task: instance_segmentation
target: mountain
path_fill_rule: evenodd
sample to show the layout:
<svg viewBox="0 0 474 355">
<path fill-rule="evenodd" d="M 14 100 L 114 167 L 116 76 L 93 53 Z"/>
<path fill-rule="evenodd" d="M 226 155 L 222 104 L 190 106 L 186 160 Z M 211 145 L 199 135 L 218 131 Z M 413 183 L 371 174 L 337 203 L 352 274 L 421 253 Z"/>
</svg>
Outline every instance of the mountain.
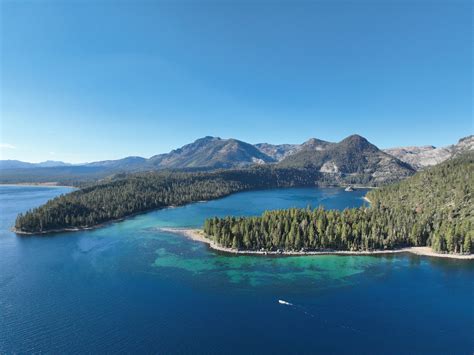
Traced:
<svg viewBox="0 0 474 355">
<path fill-rule="evenodd" d="M 310 149 L 320 151 L 324 150 L 334 145 L 336 143 L 329 142 L 322 140 L 314 138 L 312 138 L 305 142 L 301 145 L 301 149 Z"/>
<path fill-rule="evenodd" d="M 416 169 L 419 170 L 438 164 L 448 159 L 456 157 L 465 152 L 474 150 L 474 136 L 471 135 L 459 140 L 457 144 L 444 147 L 424 146 L 401 147 L 386 149 L 383 151 L 409 164 Z"/>
<path fill-rule="evenodd" d="M 267 143 L 260 143 L 255 145 L 255 147 L 265 154 L 271 157 L 276 161 L 281 161 L 285 158 L 294 154 L 305 148 L 312 148 L 316 150 L 323 150 L 334 143 L 328 142 L 314 138 L 312 138 L 302 144 L 285 144 L 275 145 Z"/>
<path fill-rule="evenodd" d="M 149 165 L 161 169 L 200 168 L 224 168 L 237 167 L 255 164 L 262 164 L 276 161 L 275 160 L 252 145 L 235 139 L 223 139 L 216 137 L 207 136 L 166 154 L 162 154 L 151 157 L 148 161 Z"/>
<path fill-rule="evenodd" d="M 348 175 L 363 175 L 376 182 L 385 182 L 398 180 L 413 174 L 414 170 L 410 165 L 382 151 L 362 137 L 358 135 L 352 135 L 337 143 L 330 143 L 326 142 L 323 146 L 318 142 L 313 142 L 305 146 L 298 152 L 283 159 L 278 165 L 280 167 L 291 168 L 295 168 L 307 167 L 316 169 L 324 173 L 330 173 L 341 176 Z"/>
<path fill-rule="evenodd" d="M 301 145 L 297 144 L 283 144 L 275 145 L 267 143 L 259 143 L 254 145 L 258 150 L 270 157 L 276 161 L 280 161 L 286 157 L 295 153 L 301 149 Z"/>
<path fill-rule="evenodd" d="M 1 160 L 0 163 L 0 169 L 16 169 L 29 168 L 34 167 L 35 164 L 33 163 L 24 162 L 17 160 Z"/>
<path fill-rule="evenodd" d="M 128 157 L 116 160 L 108 160 L 89 163 L 83 165 L 83 166 L 94 167 L 99 167 L 111 169 L 134 170 L 142 170 L 146 165 L 148 160 L 142 157 L 133 156 Z"/>
<path fill-rule="evenodd" d="M 40 167 L 54 167 L 69 166 L 72 164 L 68 163 L 67 163 L 60 161 L 47 160 L 47 161 L 42 162 L 35 164 L 35 166 Z"/>
<path fill-rule="evenodd" d="M 132 156 L 121 159 L 100 161 L 82 164 L 73 165 L 61 162 L 27 163 L 19 161 L 7 160 L 0 161 L 0 181 L 4 183 L 31 182 L 54 182 L 66 184 L 76 184 L 80 182 L 102 179 L 116 174 L 138 172 L 153 171 L 167 169 L 202 169 L 207 170 L 221 168 L 241 167 L 256 164 L 262 164 L 275 162 L 275 160 L 262 152 L 252 145 L 235 139 L 223 139 L 215 137 L 205 137 L 165 154 L 156 155 L 148 159 L 136 156 Z"/>
<path fill-rule="evenodd" d="M 0 160 L 0 168 L 3 170 L 32 169 L 71 166 L 73 171 L 75 168 L 82 171 L 84 167 L 88 167 L 105 170 L 111 172 L 128 172 L 143 171 L 165 169 L 208 169 L 241 167 L 256 164 L 272 163 L 278 161 L 257 148 L 257 147 L 239 140 L 233 139 L 222 139 L 218 137 L 213 137 L 207 136 L 170 152 L 153 156 L 148 159 L 136 156 L 132 156 L 121 159 L 100 161 L 82 164 L 73 165 L 61 162 L 52 161 L 48 161 L 40 163 L 29 163 L 16 160 Z M 31 174 L 35 174 L 32 170 Z"/>
<path fill-rule="evenodd" d="M 235 139 L 225 139 L 207 136 L 168 153 L 156 155 L 148 159 L 142 157 L 132 156 L 116 160 L 108 160 L 77 165 L 72 165 L 62 162 L 48 161 L 41 163 L 29 163 L 13 160 L 0 160 L 0 182 L 51 182 L 74 183 L 95 180 L 122 173 L 153 171 L 167 169 L 206 170 L 225 168 L 236 168 L 262 164 L 273 164 L 277 168 L 311 168 L 326 174 L 326 184 L 365 183 L 376 184 L 398 180 L 413 174 L 414 168 L 418 170 L 438 163 L 474 149 L 474 136 L 465 137 L 456 144 L 447 147 L 437 148 L 431 146 L 395 148 L 382 151 L 359 135 L 351 135 L 337 144 L 314 138 L 300 144 L 285 144 L 275 145 L 267 143 L 261 143 L 254 145 Z"/>
<path fill-rule="evenodd" d="M 17 160 L 0 160 L 0 169 L 17 169 L 46 167 L 50 167 L 67 166 L 71 165 L 71 164 L 60 161 L 54 161 L 50 160 L 38 163 L 34 163 L 24 162 Z"/>
</svg>

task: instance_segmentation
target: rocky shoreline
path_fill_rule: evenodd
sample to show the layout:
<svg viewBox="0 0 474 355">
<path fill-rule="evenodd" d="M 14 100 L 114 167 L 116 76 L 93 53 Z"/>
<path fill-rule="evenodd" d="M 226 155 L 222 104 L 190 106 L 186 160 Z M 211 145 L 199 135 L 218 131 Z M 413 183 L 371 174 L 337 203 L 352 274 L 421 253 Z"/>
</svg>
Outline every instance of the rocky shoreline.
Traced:
<svg viewBox="0 0 474 355">
<path fill-rule="evenodd" d="M 210 239 L 206 237 L 203 231 L 199 229 L 183 228 L 159 228 L 160 231 L 182 235 L 193 240 L 208 244 L 212 249 L 226 253 L 247 255 L 276 256 L 304 256 L 327 255 L 378 255 L 402 253 L 409 253 L 424 256 L 465 260 L 474 260 L 474 255 L 472 254 L 467 255 L 457 254 L 446 254 L 433 252 L 431 248 L 427 247 L 412 247 L 390 250 L 356 251 L 325 250 L 317 251 L 267 251 L 245 250 L 241 250 L 219 246 Z"/>
</svg>

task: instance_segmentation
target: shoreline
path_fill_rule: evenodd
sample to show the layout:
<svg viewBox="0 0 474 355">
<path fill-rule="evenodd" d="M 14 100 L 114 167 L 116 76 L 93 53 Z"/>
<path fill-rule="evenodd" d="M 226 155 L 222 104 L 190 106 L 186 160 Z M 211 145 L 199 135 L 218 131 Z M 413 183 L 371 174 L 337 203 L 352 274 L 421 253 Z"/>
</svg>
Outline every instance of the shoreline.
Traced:
<svg viewBox="0 0 474 355">
<path fill-rule="evenodd" d="M 0 184 L 0 186 L 16 186 L 35 187 L 45 187 L 64 188 L 71 188 L 78 189 L 78 187 L 66 185 L 59 185 L 56 183 L 52 182 L 48 182 L 46 183 L 12 183 Z"/>
<path fill-rule="evenodd" d="M 116 219 L 106 221 L 95 225 L 70 228 L 61 228 L 55 229 L 36 232 L 28 232 L 15 229 L 13 225 L 9 230 L 18 235 L 28 236 L 41 235 L 75 232 L 92 230 L 104 227 L 111 224 L 123 221 L 141 214 L 147 213 L 163 209 L 180 207 L 196 203 L 205 203 L 215 199 L 209 200 L 202 200 L 186 203 L 182 205 L 172 205 L 163 207 L 155 208 L 149 210 L 141 211 Z M 6 184 L 0 184 L 0 186 L 20 186 L 43 187 L 71 188 L 76 189 L 81 189 L 73 186 L 59 185 L 52 185 L 53 181 L 48 183 L 28 183 Z M 337 188 L 344 189 L 340 186 L 329 187 L 332 188 Z M 371 203 L 365 196 L 362 198 Z M 363 188 L 376 188 L 374 187 L 360 187 Z M 228 195 L 220 197 L 221 198 L 228 197 Z M 235 193 L 246 192 L 246 190 Z M 217 250 L 218 246 L 216 244 L 215 249 Z M 229 195 L 235 194 L 233 192 Z"/>
<path fill-rule="evenodd" d="M 170 228 L 163 227 L 157 229 L 164 232 L 166 232 L 181 235 L 193 240 L 207 244 L 208 244 L 211 249 L 231 254 L 270 256 L 306 256 L 329 255 L 343 255 L 361 256 L 407 253 L 424 256 L 462 260 L 474 260 L 474 255 L 472 254 L 467 255 L 455 254 L 446 254 L 433 252 L 430 247 L 408 247 L 399 249 L 387 250 L 359 251 L 328 250 L 320 251 L 285 251 L 281 252 L 273 251 L 239 250 L 220 246 L 205 236 L 202 230 L 189 228 Z"/>
<path fill-rule="evenodd" d="M 29 232 L 17 230 L 14 226 L 10 228 L 10 231 L 18 235 L 23 236 L 44 236 L 50 234 L 66 233 L 93 230 L 105 227 L 111 224 L 119 223 L 127 220 L 134 217 L 154 211 L 165 209 L 172 209 L 180 206 L 173 205 L 168 206 L 156 209 L 138 212 L 119 218 L 111 220 L 106 221 L 95 225 L 89 226 L 85 226 L 69 228 L 62 228 L 37 232 Z"/>
<path fill-rule="evenodd" d="M 125 218 L 113 220 L 92 226 L 89 226 L 69 228 L 65 228 L 50 230 L 35 232 L 29 232 L 18 230 L 14 227 L 11 228 L 10 231 L 18 235 L 23 236 L 36 236 L 34 235 L 42 236 L 50 234 L 66 233 L 73 232 L 78 232 L 83 231 L 92 230 L 104 227 L 109 224 L 123 221 Z"/>
</svg>

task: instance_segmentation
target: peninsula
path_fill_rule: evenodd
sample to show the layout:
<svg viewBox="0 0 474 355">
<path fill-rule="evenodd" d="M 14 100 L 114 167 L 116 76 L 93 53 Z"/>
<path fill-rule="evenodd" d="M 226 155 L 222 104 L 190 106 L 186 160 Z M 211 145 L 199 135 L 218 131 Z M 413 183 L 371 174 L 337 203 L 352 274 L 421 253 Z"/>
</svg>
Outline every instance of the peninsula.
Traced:
<svg viewBox="0 0 474 355">
<path fill-rule="evenodd" d="M 474 154 L 448 161 L 399 183 L 370 191 L 367 195 L 372 205 L 340 211 L 336 210 L 291 208 L 284 210 L 265 211 L 261 216 L 212 218 L 206 219 L 202 232 L 186 230 L 180 232 L 194 239 L 206 242 L 215 249 L 234 253 L 306 255 L 311 254 L 367 254 L 408 251 L 426 255 L 446 257 L 450 255 L 470 260 L 474 230 L 474 216 L 471 198 L 474 182 Z"/>
<path fill-rule="evenodd" d="M 461 254 L 471 254 L 474 235 L 474 212 L 471 198 L 474 187 L 474 152 L 468 152 L 398 182 L 369 191 L 365 198 L 371 205 L 342 211 L 322 209 L 294 209 L 266 212 L 260 217 L 242 217 L 210 218 L 204 222 L 204 232 L 211 237 L 217 246 L 234 250 L 296 253 L 302 251 L 324 251 L 365 252 L 395 250 L 411 247 L 431 247 L 435 253 Z M 298 186 L 324 186 L 336 181 L 332 176 L 310 167 L 287 167 L 266 165 L 240 169 L 226 169 L 209 172 L 157 172 L 134 174 L 89 186 L 58 197 L 39 207 L 18 216 L 13 230 L 20 234 L 39 234 L 90 229 L 140 213 L 156 209 L 219 198 L 239 191 Z M 361 144 L 362 152 L 365 146 L 370 152 L 376 149 L 357 138 L 344 145 Z M 355 175 L 342 176 L 339 184 L 357 183 Z"/>
<path fill-rule="evenodd" d="M 245 250 L 222 246 L 215 243 L 210 236 L 206 235 L 202 229 L 184 228 L 167 228 L 163 227 L 158 229 L 161 231 L 174 234 L 182 235 L 190 239 L 203 243 L 208 244 L 211 249 L 225 253 L 245 255 L 276 256 L 306 256 L 329 255 L 352 255 L 356 256 L 365 255 L 382 255 L 404 253 L 410 253 L 422 256 L 467 260 L 474 260 L 474 254 L 452 254 L 435 252 L 429 247 L 406 247 L 397 249 L 375 250 L 333 250 L 329 249 L 325 250 L 309 250 L 291 251 L 279 250 L 275 251 L 257 250 Z"/>
</svg>

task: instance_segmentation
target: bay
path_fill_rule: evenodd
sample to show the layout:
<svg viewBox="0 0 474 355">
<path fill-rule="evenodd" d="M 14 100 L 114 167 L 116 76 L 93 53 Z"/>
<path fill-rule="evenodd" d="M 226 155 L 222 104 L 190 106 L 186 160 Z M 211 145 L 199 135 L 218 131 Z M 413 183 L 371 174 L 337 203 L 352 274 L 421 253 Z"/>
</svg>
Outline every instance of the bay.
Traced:
<svg viewBox="0 0 474 355">
<path fill-rule="evenodd" d="M 232 215 L 257 215 L 268 209 L 313 206 L 339 209 L 362 206 L 365 189 L 346 193 L 341 189 L 300 188 L 245 192 L 217 200 L 150 212 L 97 230 L 28 237 L 20 237 L 9 231 L 17 215 L 71 189 L 52 187 L 0 186 L 0 353 L 29 353 L 36 352 L 59 353 L 106 352 L 129 353 L 269 353 L 472 353 L 474 346 L 474 265 L 473 261 L 430 258 L 407 254 L 380 256 L 326 256 L 272 257 L 228 255 L 217 252 L 198 242 L 160 231 L 159 227 L 200 227 L 206 217 Z M 279 299 L 291 304 L 280 304 Z"/>
</svg>

